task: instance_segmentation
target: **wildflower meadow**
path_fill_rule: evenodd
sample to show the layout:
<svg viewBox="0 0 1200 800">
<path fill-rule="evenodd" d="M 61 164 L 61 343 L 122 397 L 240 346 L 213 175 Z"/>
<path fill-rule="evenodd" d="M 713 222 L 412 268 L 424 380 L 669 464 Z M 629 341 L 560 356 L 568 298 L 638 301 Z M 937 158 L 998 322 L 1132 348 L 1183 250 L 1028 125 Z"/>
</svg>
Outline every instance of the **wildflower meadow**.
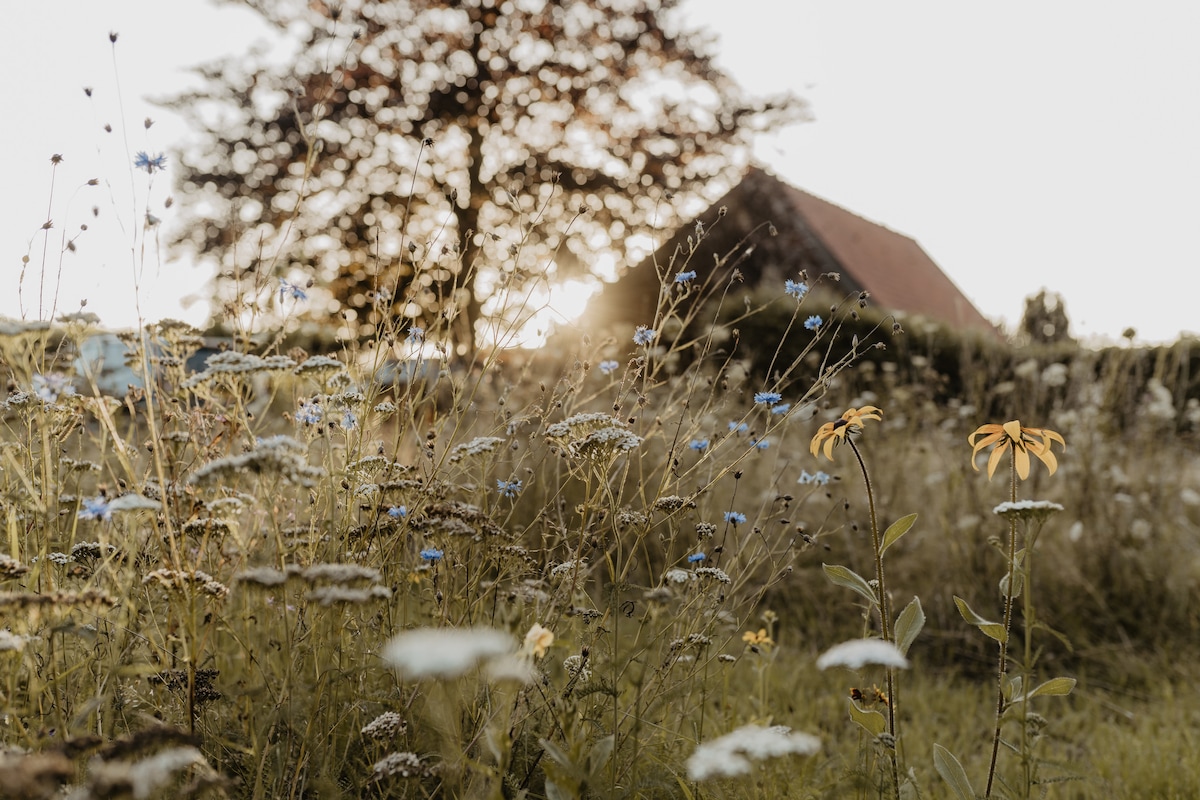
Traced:
<svg viewBox="0 0 1200 800">
<path fill-rule="evenodd" d="M 103 387 L 103 366 L 81 357 L 100 326 L 87 310 L 0 321 L 0 358 L 7 383 L 0 446 L 0 798 L 427 798 L 1184 798 L 1200 796 L 1195 747 L 1200 505 L 1195 458 L 1200 412 L 1194 341 L 1153 349 L 1023 345 L 980 338 L 874 308 L 868 292 L 841 292 L 836 274 L 794 274 L 777 286 L 743 287 L 732 254 L 709 264 L 690 250 L 657 265 L 661 284 L 655 316 L 614 331 L 592 329 L 585 318 L 563 324 L 539 350 L 501 346 L 538 311 L 517 293 L 493 314 L 491 345 L 456 347 L 452 318 L 386 317 L 371 336 L 319 336 L 301 317 L 314 289 L 269 263 L 234 313 L 205 331 L 165 318 L 119 334 L 131 380 L 117 393 Z M 133 152 L 130 173 L 145 182 L 170 164 L 165 154 Z M 415 259 L 414 270 L 443 270 L 443 261 Z M 461 264 L 462 276 L 496 265 Z M 382 268 L 380 293 L 396 289 Z"/>
</svg>

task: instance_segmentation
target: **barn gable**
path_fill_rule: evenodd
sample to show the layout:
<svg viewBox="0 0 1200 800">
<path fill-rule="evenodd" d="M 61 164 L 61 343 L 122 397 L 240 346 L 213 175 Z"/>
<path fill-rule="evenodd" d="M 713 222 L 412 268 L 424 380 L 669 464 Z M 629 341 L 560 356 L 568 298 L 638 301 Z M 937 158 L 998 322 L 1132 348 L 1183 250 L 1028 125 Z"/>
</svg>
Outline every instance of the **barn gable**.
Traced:
<svg viewBox="0 0 1200 800">
<path fill-rule="evenodd" d="M 788 185 L 761 169 L 752 168 L 740 183 L 691 224 L 680 229 L 667 244 L 597 296 L 589 308 L 588 316 L 600 324 L 649 324 L 653 317 L 659 291 L 661 269 L 668 281 L 677 271 L 707 269 L 726 256 L 736 263 L 748 287 L 773 282 L 782 290 L 784 280 L 806 269 L 810 278 L 825 272 L 839 272 L 843 291 L 870 291 L 873 305 L 895 312 L 921 315 L 959 329 L 973 329 L 995 334 L 996 330 L 913 239 L 870 221 L 836 205 Z M 697 223 L 705 233 L 697 235 Z"/>
</svg>

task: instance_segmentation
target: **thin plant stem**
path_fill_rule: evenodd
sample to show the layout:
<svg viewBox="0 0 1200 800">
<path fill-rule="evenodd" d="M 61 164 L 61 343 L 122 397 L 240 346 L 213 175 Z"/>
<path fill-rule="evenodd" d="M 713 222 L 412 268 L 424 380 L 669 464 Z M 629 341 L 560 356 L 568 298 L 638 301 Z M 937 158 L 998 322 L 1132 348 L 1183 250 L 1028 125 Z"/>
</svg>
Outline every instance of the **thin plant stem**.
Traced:
<svg viewBox="0 0 1200 800">
<path fill-rule="evenodd" d="M 990 762 L 984 798 L 990 800 L 992 792 L 1001 736 L 1002 720 L 1004 709 L 1004 690 L 1007 667 L 1007 641 L 1011 625 L 1015 576 L 1016 519 L 1010 516 L 1009 522 L 1008 577 L 1005 597 L 1003 622 L 1004 636 L 999 644 L 996 717 Z M 1010 462 L 1010 501 L 1015 503 L 1017 498 L 1017 477 L 1015 451 Z"/>
<path fill-rule="evenodd" d="M 855 454 L 863 475 L 868 501 L 875 566 L 881 634 L 884 641 L 893 642 L 889 604 L 884 574 L 882 546 L 873 489 L 868 470 L 860 451 L 848 436 L 846 440 Z M 889 751 L 895 796 L 898 800 L 900 790 L 898 761 L 897 757 L 898 737 L 895 719 L 895 692 L 894 669 L 888 666 L 885 670 L 886 689 L 888 697 L 887 710 L 888 732 L 893 739 Z"/>
</svg>

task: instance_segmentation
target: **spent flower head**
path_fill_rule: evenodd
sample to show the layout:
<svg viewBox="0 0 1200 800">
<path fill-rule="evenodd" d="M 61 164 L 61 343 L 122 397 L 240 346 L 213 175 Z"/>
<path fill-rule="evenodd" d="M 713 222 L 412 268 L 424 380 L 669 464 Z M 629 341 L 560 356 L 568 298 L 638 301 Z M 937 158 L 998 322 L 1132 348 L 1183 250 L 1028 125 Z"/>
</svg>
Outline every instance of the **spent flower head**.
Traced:
<svg viewBox="0 0 1200 800">
<path fill-rule="evenodd" d="M 823 424 L 813 438 L 810 445 L 810 450 L 813 456 L 817 456 L 823 443 L 825 456 L 832 461 L 832 447 L 845 441 L 849 435 L 861 433 L 865 421 L 870 420 L 880 421 L 882 417 L 882 410 L 874 406 L 867 405 L 860 408 L 850 408 L 836 420 Z"/>
<path fill-rule="evenodd" d="M 1052 476 L 1057 470 L 1057 460 L 1051 448 L 1052 442 L 1057 442 L 1065 448 L 1065 441 L 1059 433 L 1048 429 L 1023 427 L 1018 419 L 1001 424 L 986 424 L 976 429 L 967 439 L 972 448 L 972 466 L 977 472 L 979 468 L 974 459 L 980 451 L 989 447 L 993 448 L 988 460 L 988 478 L 992 477 L 1003 455 L 1011 449 L 1013 462 L 1018 476 L 1023 480 L 1029 476 L 1031 453 L 1043 462 Z"/>
</svg>

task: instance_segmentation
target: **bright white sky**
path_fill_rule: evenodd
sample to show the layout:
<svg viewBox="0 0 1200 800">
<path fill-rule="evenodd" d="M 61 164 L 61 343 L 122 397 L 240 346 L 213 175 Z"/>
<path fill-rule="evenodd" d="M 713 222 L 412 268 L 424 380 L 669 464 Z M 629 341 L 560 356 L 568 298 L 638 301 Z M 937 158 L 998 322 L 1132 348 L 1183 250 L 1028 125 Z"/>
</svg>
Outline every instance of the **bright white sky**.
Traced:
<svg viewBox="0 0 1200 800">
<path fill-rule="evenodd" d="M 812 2 L 798 0 L 686 0 L 692 20 L 717 32 L 722 63 L 748 88 L 761 94 L 791 88 L 811 102 L 817 120 L 762 140 L 757 157 L 787 181 L 916 239 L 987 316 L 1015 325 L 1026 297 L 1044 287 L 1063 294 L 1076 334 L 1116 336 L 1132 325 L 1143 341 L 1169 340 L 1200 325 L 1188 303 L 1200 295 L 1200 50 L 1200 3 L 1158 1 L 1135 5 L 1101 0 L 982 4 L 957 2 Z M 161 206 L 171 187 L 170 175 L 130 175 L 129 159 L 136 150 L 164 151 L 187 134 L 179 121 L 145 101 L 195 84 L 185 67 L 248 47 L 266 32 L 249 11 L 199 0 L 47 0 L 5 6 L 7 41 L 0 53 L 6 123 L 0 138 L 10 156 L 0 197 L 0 262 L 10 278 L 0 298 L 0 315 L 19 315 L 17 285 L 24 253 L 32 255 L 22 289 L 26 317 L 37 317 L 43 241 L 39 228 L 49 215 L 55 223 L 48 249 L 44 304 L 59 284 L 58 311 L 74 311 L 82 297 L 111 326 L 136 323 L 131 279 L 141 264 L 141 314 L 204 320 L 204 302 L 182 309 L 181 298 L 203 294 L 207 275 L 185 265 L 162 263 L 142 225 L 146 204 L 170 226 L 174 215 Z M 58 274 L 61 233 L 75 234 L 83 222 L 90 224 Z M 125 110 L 121 111 L 107 33 L 121 32 L 116 51 Z M 50 214 L 50 155 L 63 153 Z M 102 179 L 99 188 L 78 188 L 92 176 Z M 147 133 L 141 122 L 147 115 L 157 122 Z M 89 102 L 81 87 L 96 89 Z"/>
</svg>

